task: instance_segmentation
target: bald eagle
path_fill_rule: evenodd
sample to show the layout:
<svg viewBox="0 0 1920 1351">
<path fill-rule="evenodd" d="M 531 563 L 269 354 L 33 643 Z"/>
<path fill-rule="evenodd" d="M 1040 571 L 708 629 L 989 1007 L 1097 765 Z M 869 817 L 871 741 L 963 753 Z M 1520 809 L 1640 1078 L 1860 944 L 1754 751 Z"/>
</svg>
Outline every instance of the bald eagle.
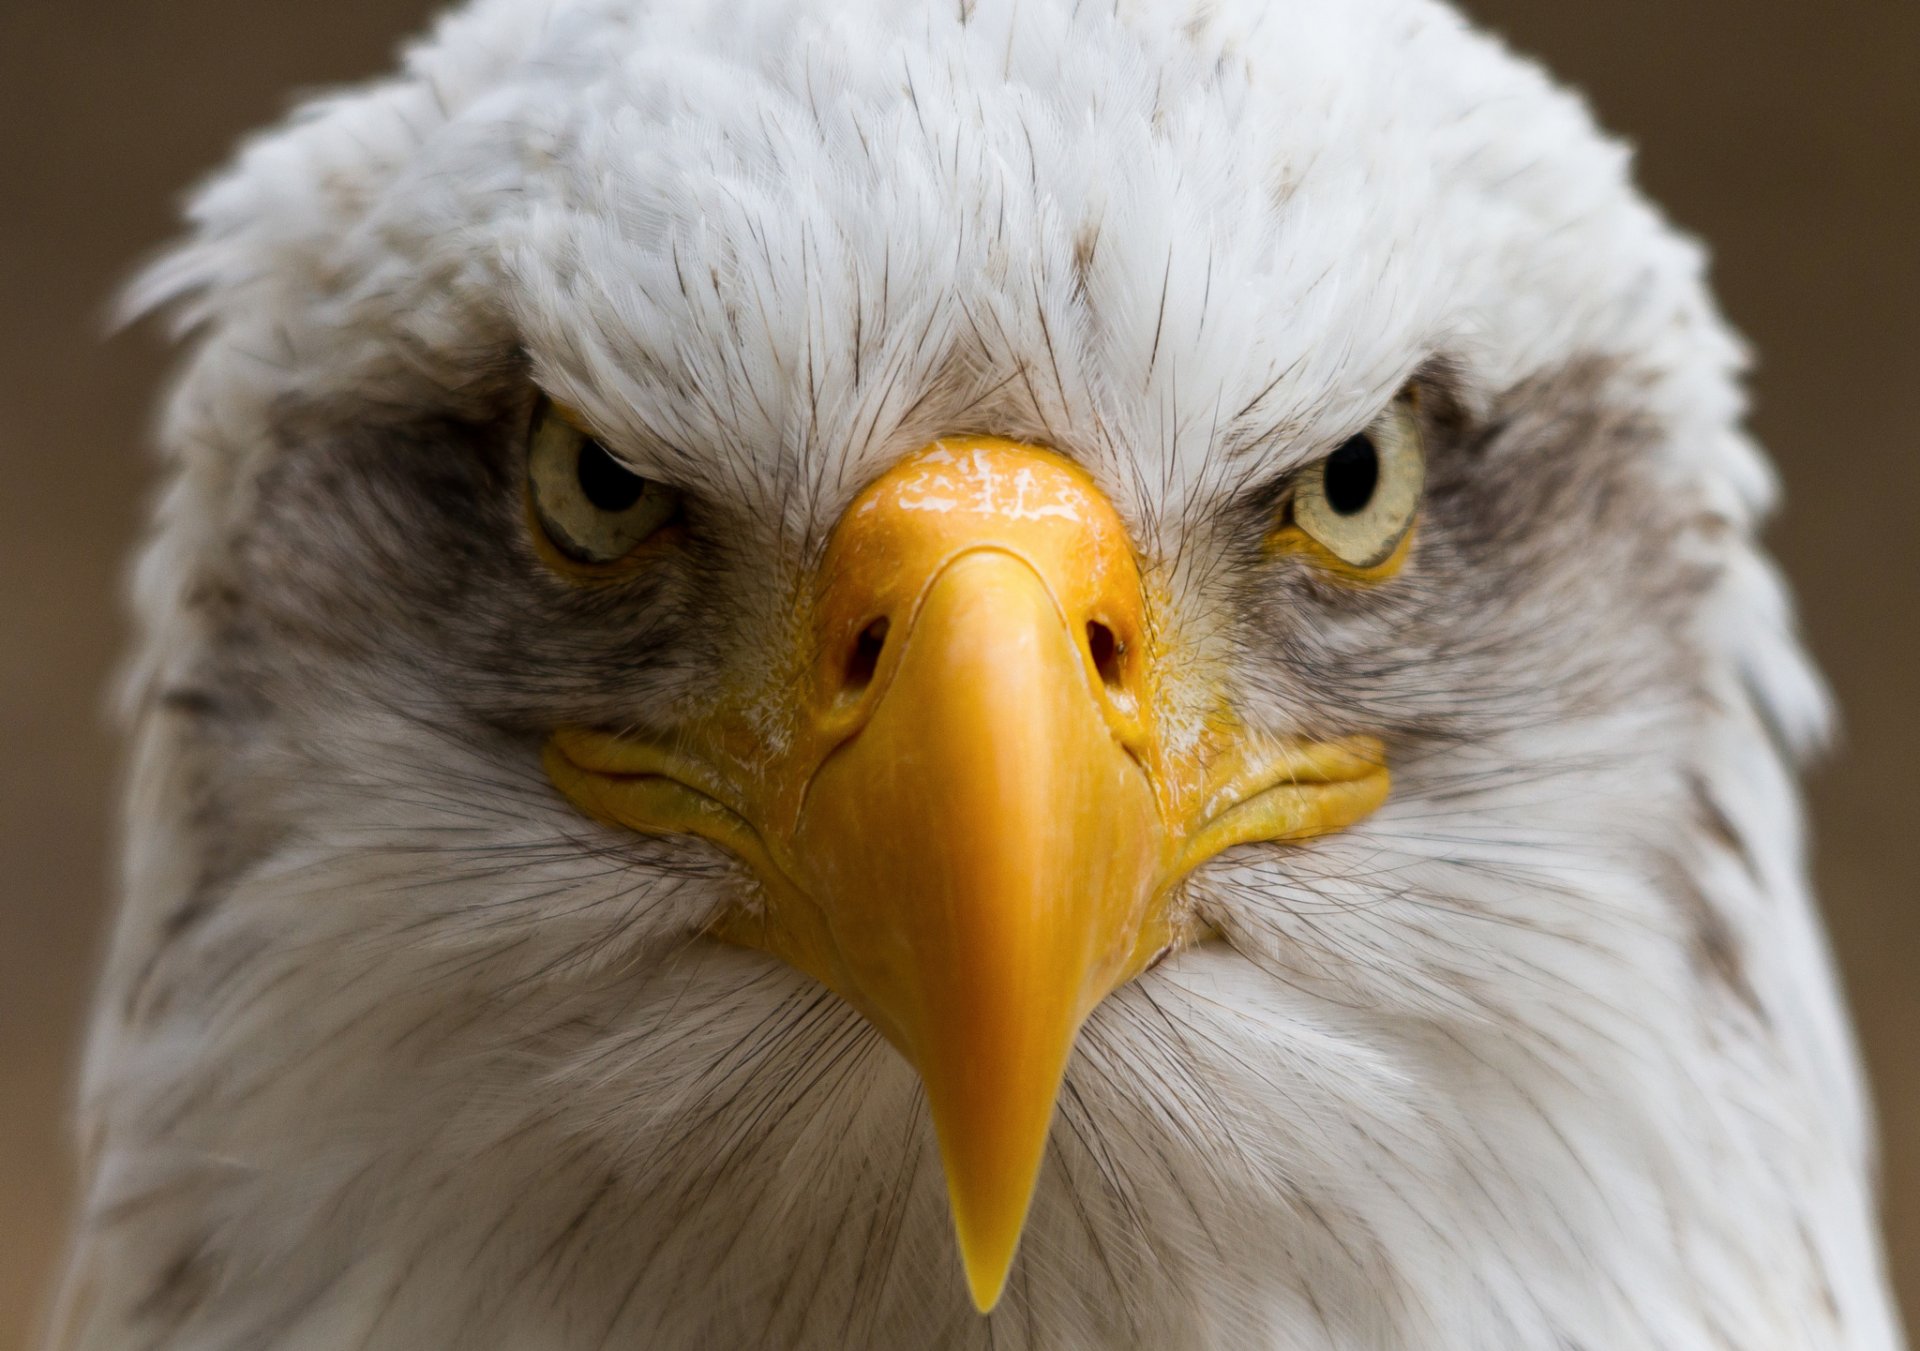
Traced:
<svg viewBox="0 0 1920 1351">
<path fill-rule="evenodd" d="M 1794 774 L 1826 716 L 1776 574 L 1754 542 L 1772 480 L 1741 426 L 1740 352 L 1704 289 L 1702 253 L 1645 203 L 1579 101 L 1431 0 L 478 0 L 413 49 L 397 77 L 311 103 L 198 195 L 188 238 L 136 286 L 130 307 L 170 313 L 189 347 L 163 429 L 169 478 L 137 576 L 124 900 L 91 1037 L 82 1104 L 88 1187 L 54 1344 L 69 1351 L 928 1347 L 1889 1351 L 1899 1345 L 1877 1250 L 1864 1094 L 1804 874 Z"/>
</svg>

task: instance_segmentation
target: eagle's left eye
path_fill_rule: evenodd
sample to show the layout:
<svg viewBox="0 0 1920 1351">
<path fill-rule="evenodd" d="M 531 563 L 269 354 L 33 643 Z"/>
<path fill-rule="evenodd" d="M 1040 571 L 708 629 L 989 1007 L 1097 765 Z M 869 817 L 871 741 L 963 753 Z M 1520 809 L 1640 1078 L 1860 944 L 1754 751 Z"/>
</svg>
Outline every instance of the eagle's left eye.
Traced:
<svg viewBox="0 0 1920 1351">
<path fill-rule="evenodd" d="M 669 488 L 633 473 L 599 442 L 568 419 L 544 399 L 534 421 L 529 447 L 528 484 L 532 507 L 541 531 L 558 552 L 573 562 L 597 566 L 620 562 L 672 520 L 678 508 L 678 495 Z"/>
<path fill-rule="evenodd" d="M 1409 399 L 1402 396 L 1365 430 L 1347 439 L 1329 455 L 1299 471 L 1291 498 L 1291 524 L 1348 568 L 1364 572 L 1382 568 L 1393 560 L 1410 533 L 1424 489 L 1425 466 L 1418 419 Z"/>
</svg>

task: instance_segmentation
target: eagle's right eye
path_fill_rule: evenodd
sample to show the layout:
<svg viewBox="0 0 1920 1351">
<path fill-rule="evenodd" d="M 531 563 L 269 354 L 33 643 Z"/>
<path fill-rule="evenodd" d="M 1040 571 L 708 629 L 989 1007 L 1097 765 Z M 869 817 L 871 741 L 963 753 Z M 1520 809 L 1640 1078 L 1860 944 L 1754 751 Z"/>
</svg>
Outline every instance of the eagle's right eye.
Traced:
<svg viewBox="0 0 1920 1351">
<path fill-rule="evenodd" d="M 529 443 L 528 488 L 533 515 L 546 541 L 569 562 L 597 568 L 621 562 L 675 518 L 680 500 L 673 490 L 635 474 L 574 419 L 551 402 L 543 399 L 534 421 Z"/>
</svg>

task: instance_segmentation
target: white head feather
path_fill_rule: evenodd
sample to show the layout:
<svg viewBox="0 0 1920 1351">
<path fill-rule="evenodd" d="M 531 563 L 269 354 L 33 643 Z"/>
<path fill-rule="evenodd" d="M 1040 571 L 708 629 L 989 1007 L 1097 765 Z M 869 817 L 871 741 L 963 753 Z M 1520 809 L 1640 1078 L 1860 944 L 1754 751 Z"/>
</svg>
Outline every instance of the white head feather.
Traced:
<svg viewBox="0 0 1920 1351">
<path fill-rule="evenodd" d="M 1803 876 L 1792 767 L 1825 718 L 1775 577 L 1752 540 L 1772 484 L 1739 426 L 1738 351 L 1703 290 L 1701 254 L 1646 206 L 1575 98 L 1426 0 L 944 1 L 485 0 L 448 21 L 393 80 L 320 101 L 250 148 L 194 205 L 194 234 L 137 292 L 199 334 L 165 432 L 175 471 L 142 572 L 128 893 L 86 1073 L 90 1189 L 65 1316 L 70 1347 L 1139 1346 L 1728 1348 L 1896 1347 L 1873 1225 L 1863 1094 Z M 784 634 L 784 596 L 850 495 L 905 452 L 956 429 L 1042 441 L 1081 461 L 1112 496 L 1163 587 L 1187 680 L 1226 679 L 1252 723 L 1355 717 L 1396 746 L 1394 798 L 1362 826 L 1304 848 L 1243 848 L 1189 884 L 1223 940 L 1182 953 L 1108 999 L 1082 1034 L 1013 1284 L 990 1318 L 967 1304 L 917 1082 L 857 1014 L 773 959 L 689 939 L 742 880 L 703 846 L 643 844 L 584 822 L 539 774 L 538 731 L 611 701 L 673 703 Z M 727 534 L 689 637 L 684 587 L 647 619 L 561 607 L 524 575 L 506 429 L 533 384 L 587 414 L 637 466 L 708 502 Z M 1346 612 L 1249 570 L 1234 539 L 1236 502 L 1350 434 L 1416 373 L 1445 387 L 1460 441 L 1434 470 L 1434 523 L 1396 596 Z"/>
</svg>

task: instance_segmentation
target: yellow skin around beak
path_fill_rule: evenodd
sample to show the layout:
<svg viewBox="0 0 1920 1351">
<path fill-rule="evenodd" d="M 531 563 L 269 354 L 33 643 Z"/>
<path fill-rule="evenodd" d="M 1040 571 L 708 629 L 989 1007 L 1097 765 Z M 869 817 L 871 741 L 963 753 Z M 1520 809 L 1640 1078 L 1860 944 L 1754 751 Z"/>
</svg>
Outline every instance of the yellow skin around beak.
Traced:
<svg viewBox="0 0 1920 1351">
<path fill-rule="evenodd" d="M 1172 903 L 1178 882 L 1197 865 L 1237 842 L 1303 839 L 1351 824 L 1379 806 L 1389 786 L 1377 741 L 1310 743 L 1217 731 L 1175 751 L 1160 736 L 1140 574 L 1118 513 L 1081 469 L 1043 449 L 983 438 L 954 439 L 909 456 L 860 495 L 837 526 L 820 569 L 811 620 L 814 662 L 786 695 L 791 733 L 771 751 L 743 700 L 652 738 L 567 727 L 554 735 L 545 760 L 554 783 L 592 817 L 650 833 L 691 833 L 721 844 L 753 868 L 765 895 L 722 919 L 716 936 L 776 954 L 835 990 L 885 1035 L 921 1074 L 941 1148 L 962 1258 L 976 1307 L 991 1309 L 1004 1287 L 1037 1179 L 1057 1095 L 1079 1027 L 1102 998 L 1197 932 Z"/>
</svg>

